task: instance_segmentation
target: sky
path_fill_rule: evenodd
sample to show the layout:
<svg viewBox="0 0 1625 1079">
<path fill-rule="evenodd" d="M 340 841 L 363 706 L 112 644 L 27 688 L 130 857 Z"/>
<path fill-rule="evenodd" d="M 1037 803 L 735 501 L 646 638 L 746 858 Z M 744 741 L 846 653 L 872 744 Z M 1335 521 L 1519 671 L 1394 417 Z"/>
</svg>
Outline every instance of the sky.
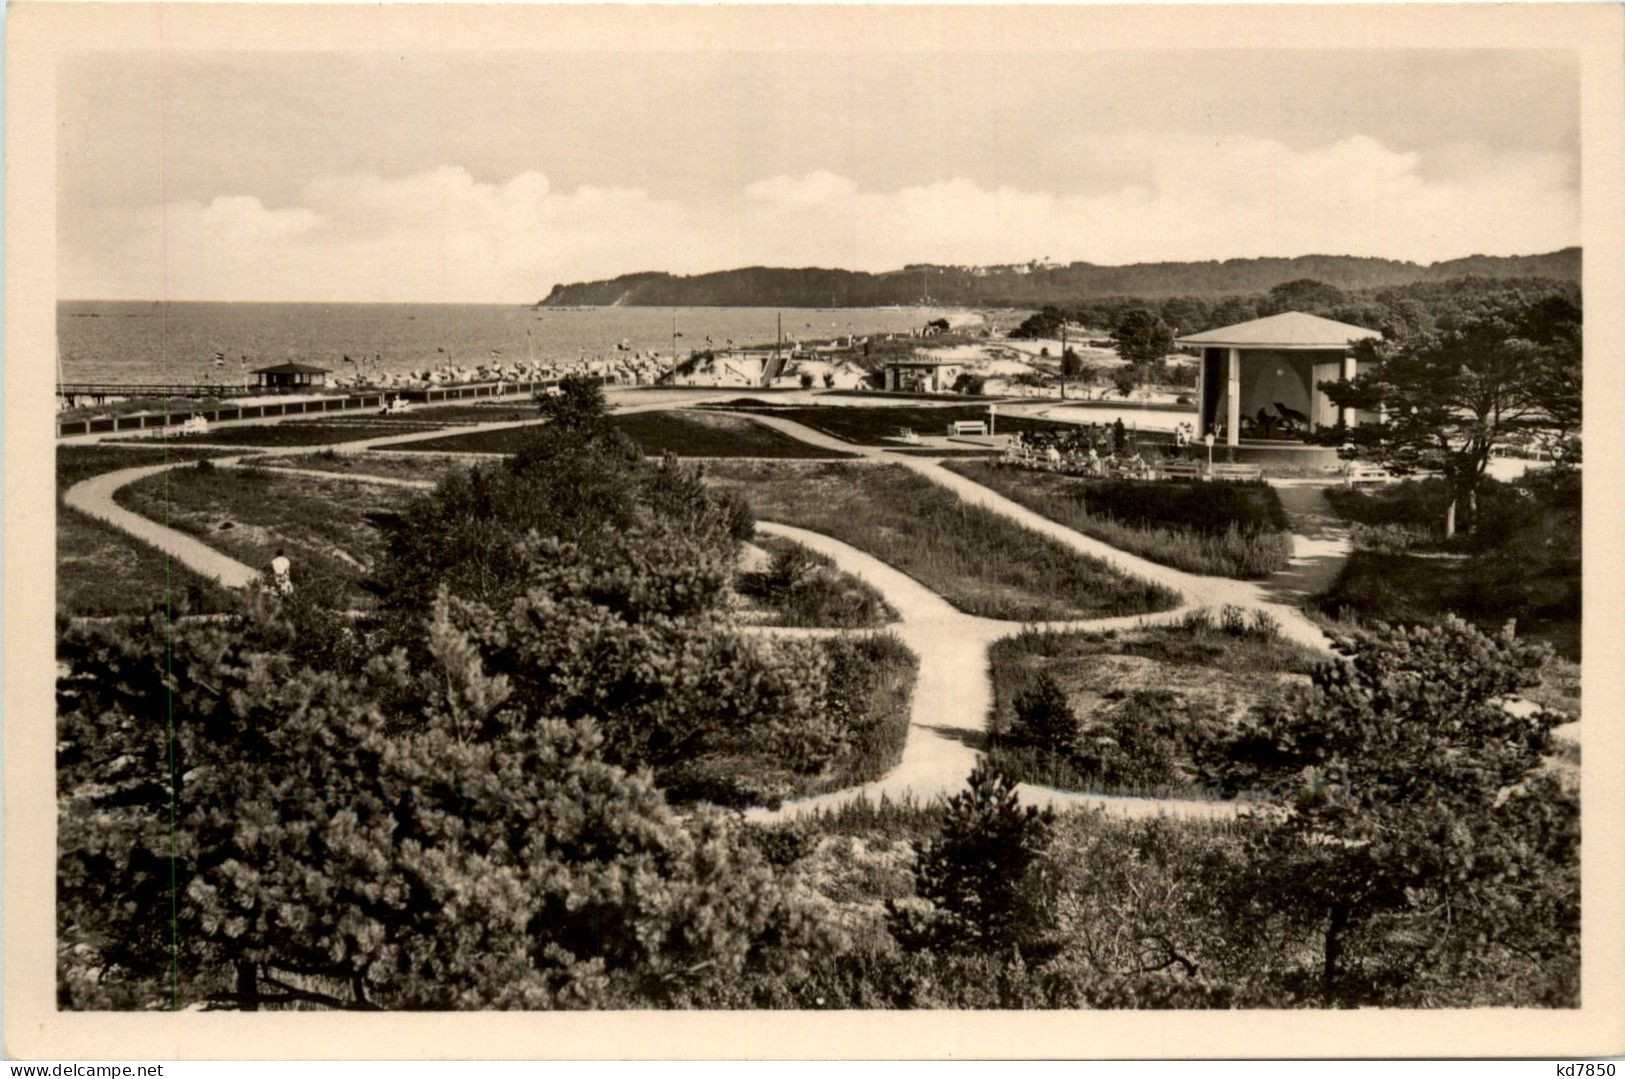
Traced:
<svg viewBox="0 0 1625 1079">
<path fill-rule="evenodd" d="M 1104 263 L 1347 253 L 1427 262 L 1473 254 L 1540 253 L 1579 242 L 1578 67 L 1571 53 L 1532 50 L 1159 50 L 1053 53 L 701 53 L 663 54 L 105 53 L 72 57 L 58 72 L 58 287 L 62 299 L 530 302 L 557 284 L 648 270 L 695 273 L 757 264 L 892 270 L 909 263 L 997 264 L 1042 259 Z"/>
</svg>

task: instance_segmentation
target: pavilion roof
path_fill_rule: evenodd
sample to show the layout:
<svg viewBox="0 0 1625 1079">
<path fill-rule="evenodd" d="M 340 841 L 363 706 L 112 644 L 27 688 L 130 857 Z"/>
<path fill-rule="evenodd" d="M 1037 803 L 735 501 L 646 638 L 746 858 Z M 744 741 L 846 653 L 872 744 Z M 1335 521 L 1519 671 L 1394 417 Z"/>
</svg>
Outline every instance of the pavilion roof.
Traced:
<svg viewBox="0 0 1625 1079">
<path fill-rule="evenodd" d="M 293 362 L 287 362 L 281 364 L 255 369 L 253 373 L 258 374 L 323 374 L 330 373 L 330 369 Z"/>
<path fill-rule="evenodd" d="M 1342 349 L 1355 340 L 1383 337 L 1379 331 L 1298 311 L 1290 311 L 1274 315 L 1179 337 L 1177 343 L 1183 345 L 1292 349 Z"/>
</svg>

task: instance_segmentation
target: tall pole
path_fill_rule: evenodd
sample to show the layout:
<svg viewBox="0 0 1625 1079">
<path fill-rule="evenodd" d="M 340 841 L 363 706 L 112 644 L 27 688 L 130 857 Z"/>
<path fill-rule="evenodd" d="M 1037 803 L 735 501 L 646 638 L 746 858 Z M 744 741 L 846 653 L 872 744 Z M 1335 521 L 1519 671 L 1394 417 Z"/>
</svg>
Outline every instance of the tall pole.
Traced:
<svg viewBox="0 0 1625 1079">
<path fill-rule="evenodd" d="M 1060 391 L 1060 396 L 1063 401 L 1066 397 L 1066 377 L 1067 329 L 1065 316 L 1063 315 L 1061 321 Z"/>
</svg>

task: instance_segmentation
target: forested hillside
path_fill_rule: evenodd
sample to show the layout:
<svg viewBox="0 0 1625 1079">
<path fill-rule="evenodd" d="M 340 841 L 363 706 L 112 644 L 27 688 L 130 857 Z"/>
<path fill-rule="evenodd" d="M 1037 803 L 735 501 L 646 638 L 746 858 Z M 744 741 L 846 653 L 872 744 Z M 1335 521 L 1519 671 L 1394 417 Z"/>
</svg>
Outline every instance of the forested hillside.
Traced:
<svg viewBox="0 0 1625 1079">
<path fill-rule="evenodd" d="M 1546 254 L 1508 257 L 1473 256 L 1425 265 L 1406 261 L 1331 255 L 1196 262 L 1159 262 L 1107 267 L 1079 261 L 1068 265 L 977 267 L 918 265 L 879 274 L 835 269 L 753 267 L 689 276 L 646 271 L 603 281 L 556 285 L 541 303 L 551 305 L 856 307 L 927 302 L 941 304 L 1038 306 L 1099 296 L 1213 296 L 1263 292 L 1287 282 L 1309 278 L 1346 290 L 1390 287 L 1470 276 L 1489 278 L 1542 277 L 1578 282 L 1581 263 L 1580 248 L 1572 247 Z"/>
</svg>

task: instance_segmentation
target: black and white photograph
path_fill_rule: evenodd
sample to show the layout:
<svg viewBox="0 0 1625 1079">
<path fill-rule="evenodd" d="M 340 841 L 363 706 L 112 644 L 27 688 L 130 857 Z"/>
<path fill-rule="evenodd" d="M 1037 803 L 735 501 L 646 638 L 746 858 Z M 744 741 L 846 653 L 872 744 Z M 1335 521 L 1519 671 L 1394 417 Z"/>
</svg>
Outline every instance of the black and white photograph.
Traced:
<svg viewBox="0 0 1625 1079">
<path fill-rule="evenodd" d="M 582 1056 L 1274 1055 L 1230 1024 L 1272 1013 L 1295 1055 L 1533 1055 L 1625 1052 L 1620 985 L 1619 587 L 1592 583 L 1618 558 L 1619 441 L 1620 181 L 1622 8 L 1581 4 L 1417 7 L 417 7 L 39 4 L 10 8 L 6 522 L 7 995 L 43 1025 L 7 1028 L 9 1053 L 63 1057 L 85 1037 L 125 1058 L 178 1054 L 183 1020 L 211 1033 L 189 1056 L 350 1056 L 355 1045 L 276 1037 L 280 1021 L 366 1022 L 374 1057 L 424 1053 L 381 1027 L 448 1037 L 466 1017 L 539 1012 L 528 1031 L 597 1030 Z M 480 1044 L 466 1033 L 444 1055 L 551 1055 L 548 1043 Z M 887 1026 L 913 1011 L 940 1013 L 937 1040 Z M 717 1023 L 715 1040 L 660 1041 L 687 1022 Z M 643 1015 L 625 1044 L 598 1019 Z M 1031 1042 L 989 1019 L 1033 1016 Z M 1105 1033 L 1175 1027 L 1168 1042 Z"/>
</svg>

